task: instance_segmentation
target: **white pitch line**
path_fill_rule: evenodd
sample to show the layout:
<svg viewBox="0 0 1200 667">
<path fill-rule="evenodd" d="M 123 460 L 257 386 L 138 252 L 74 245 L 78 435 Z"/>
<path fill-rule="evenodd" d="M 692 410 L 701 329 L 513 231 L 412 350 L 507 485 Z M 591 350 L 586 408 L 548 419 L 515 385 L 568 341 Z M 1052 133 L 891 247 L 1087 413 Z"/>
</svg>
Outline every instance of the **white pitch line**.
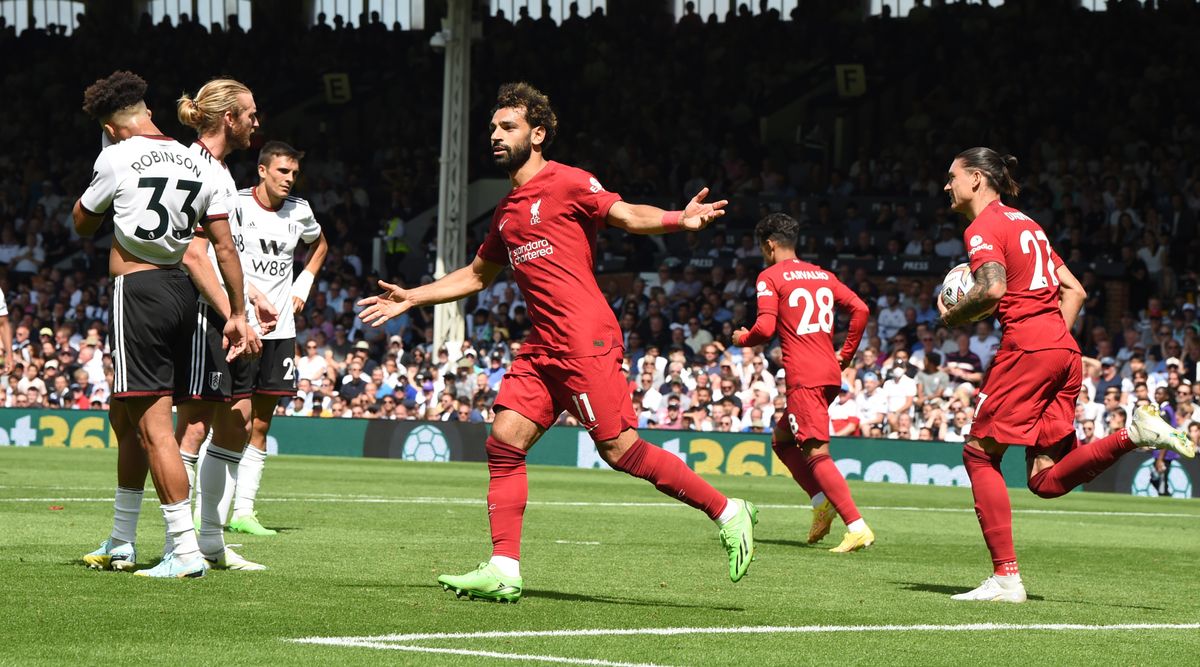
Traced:
<svg viewBox="0 0 1200 667">
<path fill-rule="evenodd" d="M 584 546 L 600 545 L 602 542 L 594 541 L 580 541 L 560 540 L 556 540 L 553 542 L 557 544 L 570 545 L 586 545 Z"/>
<path fill-rule="evenodd" d="M 395 644 L 362 640 L 351 638 L 329 638 L 322 641 L 292 640 L 299 643 L 368 648 L 414 652 L 456 655 L 536 662 L 545 662 L 606 667 L 665 667 L 657 663 L 634 663 L 610 661 L 598 659 L 588 659 L 543 655 L 508 653 L 489 651 Z"/>
<path fill-rule="evenodd" d="M 780 626 L 699 627 L 631 628 L 609 628 L 570 630 L 492 631 L 457 633 L 417 633 L 354 637 L 308 637 L 289 640 L 297 643 L 328 644 L 403 642 L 442 640 L 558 637 L 668 636 L 692 635 L 807 634 L 889 632 L 978 632 L 1011 631 L 1095 632 L 1157 630 L 1200 630 L 1200 623 L 1168 624 L 1164 623 L 1124 624 L 1029 624 L 973 623 L 952 625 L 836 625 Z"/>
<path fill-rule="evenodd" d="M 479 506 L 484 503 L 483 498 L 419 497 L 407 498 L 328 494 L 309 496 L 265 497 L 260 499 L 266 502 L 300 502 L 315 503 L 449 505 Z M 1200 519 L 1200 514 L 1173 512 L 1102 511 L 1090 510 L 1013 509 L 1014 514 L 1077 516 L 1176 518 Z M 608 502 L 586 501 L 528 501 L 527 505 L 551 507 L 598 507 L 686 509 L 686 505 L 674 502 Z M 972 508 L 925 507 L 914 506 L 858 506 L 863 510 L 950 513 L 975 513 Z M 38 497 L 0 498 L 0 502 L 112 502 L 112 496 L 98 497 Z M 783 504 L 756 504 L 761 509 L 800 510 L 809 509 L 809 505 Z M 153 502 L 153 498 L 147 498 L 144 502 Z"/>
<path fill-rule="evenodd" d="M 113 486 L 104 487 L 76 486 L 42 485 L 31 485 L 20 484 L 16 485 L 0 485 L 0 489 L 24 489 L 47 490 L 67 490 L 90 491 L 109 491 L 113 489 Z"/>
</svg>

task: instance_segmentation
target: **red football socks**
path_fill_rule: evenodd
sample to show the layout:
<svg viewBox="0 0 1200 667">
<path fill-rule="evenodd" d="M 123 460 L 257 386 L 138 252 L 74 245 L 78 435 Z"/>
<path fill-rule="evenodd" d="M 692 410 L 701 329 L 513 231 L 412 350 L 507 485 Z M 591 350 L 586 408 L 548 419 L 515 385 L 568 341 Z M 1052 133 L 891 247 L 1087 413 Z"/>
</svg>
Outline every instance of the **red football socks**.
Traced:
<svg viewBox="0 0 1200 667">
<path fill-rule="evenodd" d="M 847 525 L 861 518 L 860 514 L 854 502 L 847 484 L 839 469 L 828 454 L 819 454 L 806 458 L 807 466 L 820 488 L 839 514 L 843 521 Z"/>
<path fill-rule="evenodd" d="M 526 462 L 526 452 L 516 447 L 501 442 L 493 437 L 487 437 L 486 450 L 490 477 L 487 501 L 494 556 L 503 556 L 518 560 L 520 556 L 520 545 L 523 516 L 528 497 Z"/>
<path fill-rule="evenodd" d="M 1113 464 L 1122 456 L 1135 448 L 1126 429 L 1123 428 L 1101 439 L 1085 445 L 1078 444 L 1059 461 L 1049 468 L 1043 470 L 1032 477 L 1028 484 L 1031 491 L 1042 498 L 1056 498 L 1066 494 L 1076 487 L 1090 481 Z M 1076 436 L 1072 433 L 1069 438 L 1074 440 Z"/>
<path fill-rule="evenodd" d="M 795 480 L 803 489 L 810 499 L 823 490 L 814 477 L 807 463 L 802 450 L 795 442 L 778 443 L 773 440 L 772 447 L 776 455 L 787 468 Z"/>
<path fill-rule="evenodd" d="M 1011 507 L 1006 485 L 1000 469 L 1001 456 L 991 456 L 977 448 L 968 445 L 963 448 L 963 459 L 972 487 L 976 514 L 982 530 L 985 542 L 991 554 L 996 573 L 1000 574 L 1001 566 L 1016 562 L 1012 533 Z"/>
<path fill-rule="evenodd" d="M 994 567 L 994 574 L 998 576 L 1014 576 L 1019 575 L 1019 569 L 1016 561 L 997 564 Z"/>
<path fill-rule="evenodd" d="M 689 468 L 675 455 L 639 438 L 613 467 L 618 470 L 653 483 L 659 491 L 703 511 L 714 521 L 719 517 L 728 502 L 727 498 Z"/>
</svg>

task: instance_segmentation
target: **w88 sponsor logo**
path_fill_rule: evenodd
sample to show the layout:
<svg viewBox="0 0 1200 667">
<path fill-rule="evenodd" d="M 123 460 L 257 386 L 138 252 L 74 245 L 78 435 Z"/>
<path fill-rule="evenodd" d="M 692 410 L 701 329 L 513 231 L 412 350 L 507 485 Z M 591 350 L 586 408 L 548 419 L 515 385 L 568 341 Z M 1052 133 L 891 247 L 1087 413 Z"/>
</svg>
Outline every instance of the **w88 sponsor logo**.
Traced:
<svg viewBox="0 0 1200 667">
<path fill-rule="evenodd" d="M 274 277 L 290 275 L 292 268 L 292 262 L 283 260 L 257 260 L 252 260 L 253 271 L 261 275 L 265 275 Z"/>
</svg>

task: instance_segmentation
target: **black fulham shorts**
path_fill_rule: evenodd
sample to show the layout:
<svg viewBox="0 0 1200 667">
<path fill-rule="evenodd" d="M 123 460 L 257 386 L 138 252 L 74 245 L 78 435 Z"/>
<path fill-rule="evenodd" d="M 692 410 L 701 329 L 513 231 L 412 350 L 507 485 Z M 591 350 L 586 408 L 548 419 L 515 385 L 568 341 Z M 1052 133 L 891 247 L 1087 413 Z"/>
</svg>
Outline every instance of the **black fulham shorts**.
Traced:
<svg viewBox="0 0 1200 667">
<path fill-rule="evenodd" d="M 291 397 L 296 395 L 297 380 L 295 364 L 295 338 L 262 340 L 262 354 L 256 359 L 238 359 L 235 363 L 233 392 L 235 398 L 241 398 L 252 394 L 285 397 Z"/>
<path fill-rule="evenodd" d="M 110 306 L 111 344 L 114 367 L 113 398 L 176 395 L 186 384 L 190 359 L 188 352 L 198 294 L 189 276 L 179 268 L 162 268 L 135 272 L 114 278 Z"/>
<path fill-rule="evenodd" d="M 191 321 L 187 339 L 182 345 L 187 359 L 182 388 L 174 394 L 176 403 L 192 400 L 228 402 L 232 399 L 233 376 L 231 366 L 225 359 L 226 351 L 222 349 L 223 331 L 226 321 L 215 309 L 202 301 L 198 300 L 192 306 Z"/>
</svg>

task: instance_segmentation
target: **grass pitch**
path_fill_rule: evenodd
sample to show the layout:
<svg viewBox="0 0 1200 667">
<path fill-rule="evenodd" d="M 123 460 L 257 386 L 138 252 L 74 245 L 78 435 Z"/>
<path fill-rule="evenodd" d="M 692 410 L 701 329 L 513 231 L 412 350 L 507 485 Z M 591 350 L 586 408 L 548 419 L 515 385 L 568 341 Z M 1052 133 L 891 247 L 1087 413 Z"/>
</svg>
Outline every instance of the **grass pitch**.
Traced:
<svg viewBox="0 0 1200 667">
<path fill-rule="evenodd" d="M 1024 491 L 1014 492 L 1016 540 L 1030 601 L 1023 605 L 955 603 L 948 596 L 973 587 L 988 574 L 990 566 L 966 489 L 851 483 L 856 498 L 879 541 L 867 552 L 842 556 L 827 553 L 840 537 L 840 522 L 819 549 L 803 544 L 810 515 L 802 491 L 784 478 L 717 477 L 710 480 L 724 492 L 759 503 L 758 558 L 744 581 L 732 585 L 714 526 L 702 515 L 662 496 L 646 483 L 613 472 L 531 467 L 522 564 L 526 595 L 517 606 L 458 600 L 435 583 L 437 573 L 468 571 L 490 553 L 484 497 L 488 478 L 483 464 L 422 464 L 385 460 L 280 457 L 269 460 L 258 509 L 265 525 L 282 529 L 277 537 L 226 536 L 244 556 L 271 566 L 268 572 L 212 572 L 201 580 L 162 581 L 88 570 L 79 561 L 110 529 L 116 451 L 0 448 L 0 584 L 6 609 L 0 621 L 0 664 L 372 664 L 469 665 L 508 664 L 680 665 L 915 664 L 1189 664 L 1200 651 L 1200 588 L 1194 571 L 1200 550 L 1200 506 L 1192 501 L 1081 493 L 1045 502 Z M 161 513 L 149 488 L 139 531 L 139 564 L 152 565 L 162 545 Z M 1114 629 L 1144 623 L 1153 628 Z"/>
</svg>

